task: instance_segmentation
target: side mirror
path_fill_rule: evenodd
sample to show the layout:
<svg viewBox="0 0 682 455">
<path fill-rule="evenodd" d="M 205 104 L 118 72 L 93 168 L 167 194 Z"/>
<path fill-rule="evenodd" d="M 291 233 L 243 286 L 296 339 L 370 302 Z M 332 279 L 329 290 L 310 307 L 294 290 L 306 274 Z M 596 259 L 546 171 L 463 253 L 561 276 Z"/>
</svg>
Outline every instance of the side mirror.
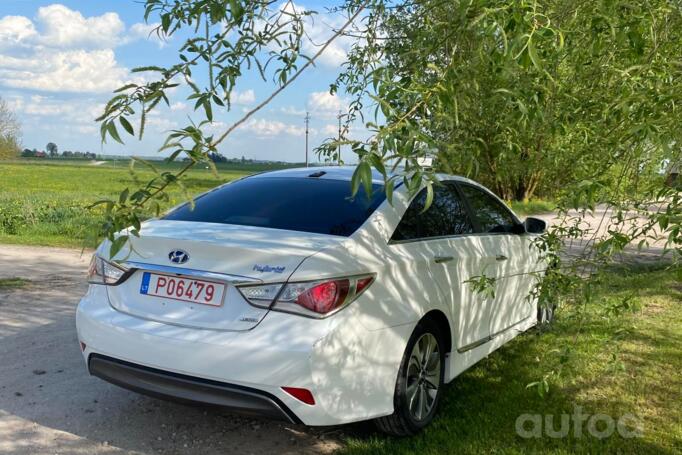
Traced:
<svg viewBox="0 0 682 455">
<path fill-rule="evenodd" d="M 548 226 L 546 221 L 541 219 L 532 217 L 527 217 L 523 224 L 525 228 L 526 233 L 537 234 L 541 234 L 546 231 Z"/>
</svg>

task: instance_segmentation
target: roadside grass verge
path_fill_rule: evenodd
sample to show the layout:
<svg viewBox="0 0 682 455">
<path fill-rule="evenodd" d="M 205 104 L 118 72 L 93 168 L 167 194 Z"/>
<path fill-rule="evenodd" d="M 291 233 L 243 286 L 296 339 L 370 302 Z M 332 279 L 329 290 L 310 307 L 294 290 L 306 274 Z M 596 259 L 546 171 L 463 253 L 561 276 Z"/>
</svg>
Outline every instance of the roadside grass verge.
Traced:
<svg viewBox="0 0 682 455">
<path fill-rule="evenodd" d="M 596 284 L 594 301 L 583 310 L 590 316 L 584 325 L 578 324 L 575 311 L 562 308 L 554 325 L 544 333 L 534 330 L 520 336 L 447 385 L 439 414 L 431 426 L 417 436 L 401 439 L 386 437 L 361 424 L 348 429 L 344 454 L 406 454 L 553 453 L 558 454 L 581 453 L 682 453 L 682 269 L 662 270 L 620 268 L 606 273 Z M 627 413 L 633 415 L 642 426 L 642 437 L 622 438 L 616 430 L 611 436 L 600 439 L 589 434 L 587 421 L 582 423 L 580 436 L 574 431 L 575 419 L 569 416 L 570 431 L 567 437 L 555 438 L 546 435 L 545 418 L 553 419 L 553 429 L 561 429 L 561 414 L 573 416 L 577 405 L 583 415 L 605 414 L 616 421 Z M 549 392 L 544 398 L 526 385 L 541 378 L 559 363 L 558 354 L 567 346 L 571 347 L 569 360 L 559 376 L 552 380 Z M 541 438 L 523 438 L 516 433 L 516 421 L 521 414 L 541 415 Z M 604 311 L 626 301 L 628 310 L 614 318 Z M 526 423 L 525 430 L 534 430 L 533 422 Z M 605 430 L 605 423 L 601 422 L 596 429 Z M 632 429 L 631 420 L 626 428 Z"/>
<path fill-rule="evenodd" d="M 518 201 L 511 201 L 509 204 L 513 211 L 518 215 L 527 216 L 552 212 L 556 209 L 556 205 L 552 200 L 532 199 L 531 200 L 522 202 Z"/>
<path fill-rule="evenodd" d="M 20 288 L 30 283 L 30 281 L 26 279 L 14 277 L 9 278 L 0 278 L 0 290 L 9 289 Z"/>
</svg>

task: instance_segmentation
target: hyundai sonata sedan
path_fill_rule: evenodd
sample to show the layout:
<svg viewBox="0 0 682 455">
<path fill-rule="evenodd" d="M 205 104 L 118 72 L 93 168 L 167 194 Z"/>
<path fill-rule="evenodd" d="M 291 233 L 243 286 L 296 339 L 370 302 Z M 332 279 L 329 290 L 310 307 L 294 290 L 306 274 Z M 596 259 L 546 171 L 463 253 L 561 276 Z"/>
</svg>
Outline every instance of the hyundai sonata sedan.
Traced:
<svg viewBox="0 0 682 455">
<path fill-rule="evenodd" d="M 543 265 L 531 242 L 545 227 L 543 220 L 529 219 L 523 222 L 499 199 L 483 186 L 462 177 L 439 175 L 432 202 L 425 211 L 426 188 L 412 197 L 403 186 L 396 187 L 390 204 L 377 174 L 370 194 L 351 195 L 352 168 L 328 167 L 285 170 L 254 175 L 216 188 L 157 219 L 148 220 L 127 250 L 110 259 L 106 240 L 97 250 L 89 270 L 90 287 L 78 306 L 76 328 L 89 373 L 114 384 L 157 397 L 228 408 L 238 412 L 277 418 L 311 426 L 334 425 L 373 419 L 383 431 L 397 435 L 413 434 L 428 424 L 435 415 L 445 384 L 538 321 L 537 302 L 529 296 Z M 485 275 L 492 292 L 475 292 L 471 281 Z"/>
</svg>

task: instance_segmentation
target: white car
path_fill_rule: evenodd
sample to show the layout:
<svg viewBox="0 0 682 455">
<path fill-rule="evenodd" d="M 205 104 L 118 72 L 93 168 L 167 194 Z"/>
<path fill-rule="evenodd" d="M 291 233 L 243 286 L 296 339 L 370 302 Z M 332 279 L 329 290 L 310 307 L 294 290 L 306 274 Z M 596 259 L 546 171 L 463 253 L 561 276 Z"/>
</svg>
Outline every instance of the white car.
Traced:
<svg viewBox="0 0 682 455">
<path fill-rule="evenodd" d="M 109 242 L 101 244 L 90 267 L 90 287 L 77 308 L 77 329 L 83 355 L 90 373 L 114 384 L 157 397 L 228 407 L 234 411 L 272 417 L 312 426 L 333 425 L 375 419 L 382 430 L 397 435 L 414 434 L 433 419 L 445 384 L 538 321 L 537 303 L 529 295 L 544 265 L 531 241 L 546 228 L 543 221 L 531 218 L 522 223 L 496 195 L 463 177 L 439 175 L 432 204 L 425 212 L 426 189 L 411 199 L 403 185 L 395 189 L 392 203 L 387 202 L 380 175 L 375 175 L 371 196 L 361 191 L 350 199 L 352 168 L 326 167 L 285 170 L 253 175 L 219 187 L 198 197 L 194 209 L 188 203 L 145 223 L 131 247 L 108 260 Z M 470 280 L 488 276 L 489 292 L 476 292 Z"/>
</svg>

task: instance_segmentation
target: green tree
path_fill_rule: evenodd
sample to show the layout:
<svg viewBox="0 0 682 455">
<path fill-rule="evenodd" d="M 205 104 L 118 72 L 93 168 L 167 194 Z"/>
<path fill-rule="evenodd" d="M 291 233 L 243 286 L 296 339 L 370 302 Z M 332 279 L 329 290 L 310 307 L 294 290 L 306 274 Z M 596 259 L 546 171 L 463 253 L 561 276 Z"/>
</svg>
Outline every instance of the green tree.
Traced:
<svg viewBox="0 0 682 455">
<path fill-rule="evenodd" d="M 21 126 L 16 116 L 7 103 L 0 97 L 0 160 L 14 158 L 18 156 L 20 151 Z"/>
<path fill-rule="evenodd" d="M 53 143 L 54 142 L 49 142 L 46 146 L 46 151 L 49 155 L 50 157 L 54 157 L 58 156 L 59 153 L 57 144 Z"/>
<path fill-rule="evenodd" d="M 679 64 L 682 21 L 679 4 L 663 0 L 624 4 L 607 0 L 590 2 L 548 1 L 498 1 L 479 0 L 446 2 L 427 1 L 399 3 L 391 8 L 379 3 L 372 8 L 361 34 L 368 39 L 358 42 L 349 58 L 349 64 L 331 90 L 345 90 L 356 97 L 350 111 L 351 121 L 368 108 L 365 99 L 373 99 L 378 113 L 370 124 L 376 133 L 365 142 L 347 141 L 371 165 L 388 160 L 418 171 L 417 157 L 434 154 L 441 169 L 470 176 L 490 185 L 505 199 L 525 200 L 538 192 L 554 195 L 580 181 L 593 178 L 614 179 L 627 165 L 630 180 L 641 182 L 641 176 L 653 176 L 663 160 L 680 153 L 670 148 L 679 142 L 680 69 Z M 331 140 L 322 151 L 333 155 L 336 141 Z"/>
</svg>

